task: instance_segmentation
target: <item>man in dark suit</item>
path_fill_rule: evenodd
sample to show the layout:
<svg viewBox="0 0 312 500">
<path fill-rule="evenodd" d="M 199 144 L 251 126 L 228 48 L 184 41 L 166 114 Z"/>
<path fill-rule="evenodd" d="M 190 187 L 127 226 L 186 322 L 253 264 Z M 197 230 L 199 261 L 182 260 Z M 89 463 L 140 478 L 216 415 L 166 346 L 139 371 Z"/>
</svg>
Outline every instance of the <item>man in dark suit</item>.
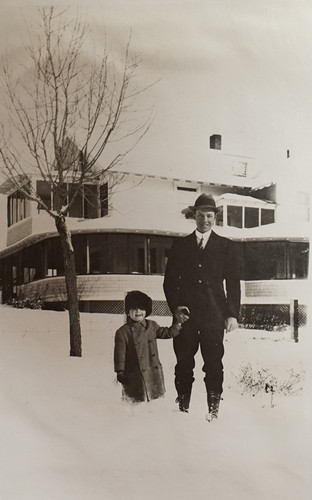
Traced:
<svg viewBox="0 0 312 500">
<path fill-rule="evenodd" d="M 218 235 L 212 230 L 218 209 L 212 196 L 207 194 L 201 194 L 197 199 L 194 206 L 188 207 L 196 222 L 196 229 L 192 234 L 176 240 L 171 250 L 167 264 L 164 282 L 164 290 L 170 310 L 183 325 L 180 335 L 173 340 L 177 362 L 175 369 L 175 384 L 180 411 L 188 413 L 193 382 L 194 358 L 199 346 L 203 357 L 208 407 L 207 421 L 217 418 L 222 391 L 223 377 L 224 329 L 229 332 L 236 329 L 240 305 L 240 265 L 235 245 L 231 240 Z"/>
</svg>

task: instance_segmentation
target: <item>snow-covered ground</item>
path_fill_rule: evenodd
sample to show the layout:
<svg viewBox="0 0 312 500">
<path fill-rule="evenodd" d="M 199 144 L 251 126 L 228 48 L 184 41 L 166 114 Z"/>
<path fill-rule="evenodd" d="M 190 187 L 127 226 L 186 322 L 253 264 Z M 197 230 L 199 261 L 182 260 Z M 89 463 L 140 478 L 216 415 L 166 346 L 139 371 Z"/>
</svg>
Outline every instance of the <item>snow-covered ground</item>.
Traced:
<svg viewBox="0 0 312 500">
<path fill-rule="evenodd" d="M 124 320 L 122 316 L 94 314 L 82 314 L 83 358 L 69 358 L 68 313 L 11 309 L 0 305 L 1 391 L 1 500 L 237 500 L 310 500 L 312 494 L 310 449 L 312 404 L 309 396 L 312 384 L 308 374 L 311 346 L 308 329 L 300 330 L 299 343 L 293 343 L 288 332 L 273 333 L 239 330 L 226 336 L 224 393 L 218 421 L 211 424 L 205 421 L 206 405 L 201 358 L 198 354 L 190 414 L 177 412 L 173 380 L 174 357 L 171 340 L 161 340 L 158 344 L 165 375 L 167 392 L 164 399 L 132 406 L 120 401 L 121 388 L 115 381 L 112 359 L 114 333 Z M 256 383 L 260 376 L 272 382 L 274 393 L 253 387 L 253 393 L 248 391 L 248 382 Z M 163 325 L 170 324 L 167 318 L 153 318 Z M 243 374 L 247 384 L 246 388 L 240 384 Z"/>
</svg>

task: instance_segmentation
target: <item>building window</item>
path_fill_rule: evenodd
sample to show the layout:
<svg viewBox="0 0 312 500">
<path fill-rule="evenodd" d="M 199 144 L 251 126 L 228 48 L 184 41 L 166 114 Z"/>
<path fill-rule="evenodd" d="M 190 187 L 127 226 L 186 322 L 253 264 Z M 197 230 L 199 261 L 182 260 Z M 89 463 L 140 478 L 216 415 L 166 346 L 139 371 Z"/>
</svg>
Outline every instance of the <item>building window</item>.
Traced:
<svg viewBox="0 0 312 500">
<path fill-rule="evenodd" d="M 25 248 L 21 253 L 21 272 L 20 283 L 27 283 L 32 281 L 37 280 L 43 277 L 42 260 L 41 256 L 42 254 L 42 250 L 41 243 L 33 246 Z"/>
<path fill-rule="evenodd" d="M 267 242 L 265 246 L 265 253 L 264 270 L 263 270 L 265 277 L 264 279 L 285 279 L 287 276 L 286 260 L 287 256 L 287 242 Z"/>
<path fill-rule="evenodd" d="M 230 226 L 240 228 L 244 227 L 243 226 L 243 211 L 242 207 L 238 206 L 233 206 L 229 205 L 227 208 L 227 225 Z"/>
<path fill-rule="evenodd" d="M 218 134 L 213 134 L 215 135 L 210 136 L 210 149 L 221 150 L 222 140 L 222 136 Z"/>
<path fill-rule="evenodd" d="M 107 251 L 106 246 L 106 234 L 100 234 L 98 235 L 92 235 L 88 236 L 89 258 L 89 265 L 90 269 L 89 270 L 90 274 L 105 274 L 107 271 L 107 262 L 106 255 Z"/>
<path fill-rule="evenodd" d="M 194 193 L 195 192 L 196 194 L 197 190 L 197 189 L 192 187 L 182 186 L 177 186 L 177 190 L 180 191 L 190 192 Z"/>
<path fill-rule="evenodd" d="M 289 274 L 291 279 L 306 279 L 308 275 L 309 249 L 308 243 L 300 242 L 289 242 Z"/>
<path fill-rule="evenodd" d="M 74 195 L 74 194 L 76 195 L 75 196 L 69 209 L 68 216 L 71 217 L 81 218 L 83 215 L 83 199 L 82 194 L 80 190 L 79 191 L 75 193 L 76 189 L 76 188 L 75 184 L 68 184 L 68 196 L 66 202 L 67 203 L 69 203 L 72 199 Z"/>
<path fill-rule="evenodd" d="M 256 241 L 258 242 L 246 242 L 244 245 L 244 271 L 243 275 L 245 280 L 261 280 L 284 279 L 303 279 L 307 278 L 308 274 L 309 247 L 308 243 L 302 242 L 288 242 L 284 241 L 278 242 L 275 241 L 265 242 Z"/>
<path fill-rule="evenodd" d="M 157 236 L 152 236 L 148 238 L 149 242 L 150 256 L 150 265 L 148 270 L 148 274 L 159 274 L 163 275 L 165 272 L 166 265 L 169 252 L 172 245 L 173 239 L 169 237 Z"/>
<path fill-rule="evenodd" d="M 258 227 L 261 223 L 261 225 L 273 223 L 275 214 L 274 209 L 260 209 L 256 207 L 245 207 L 233 205 L 227 205 L 227 225 L 230 226 L 240 228 L 251 228 Z M 217 225 L 223 225 L 223 218 L 222 214 L 217 216 Z"/>
<path fill-rule="evenodd" d="M 16 283 L 17 282 L 13 283 L 13 268 L 14 264 L 15 256 L 10 256 L 3 259 L 0 263 L 2 287 L 2 297 L 3 303 L 7 303 L 8 299 L 12 298 L 14 294 L 13 289 L 14 285 L 16 289 Z"/>
<path fill-rule="evenodd" d="M 128 238 L 127 234 L 113 234 L 90 235 L 88 238 L 89 256 L 89 264 L 90 274 L 105 274 L 109 273 L 118 274 L 128 274 L 128 251 L 127 242 Z"/>
<path fill-rule="evenodd" d="M 100 216 L 103 217 L 107 215 L 108 213 L 108 183 L 107 183 L 100 185 Z"/>
<path fill-rule="evenodd" d="M 18 267 L 15 265 L 13 265 L 12 268 L 12 290 L 14 295 L 16 295 L 17 291 L 18 272 Z"/>
<path fill-rule="evenodd" d="M 68 198 L 67 185 L 66 183 L 61 186 L 55 186 L 53 190 L 53 210 L 57 212 L 63 207 L 68 205 Z"/>
<path fill-rule="evenodd" d="M 107 273 L 124 274 L 128 274 L 128 248 L 127 244 L 128 238 L 127 234 L 107 234 L 106 245 L 106 253 L 105 257 L 107 260 Z"/>
<path fill-rule="evenodd" d="M 173 237 L 161 236 L 151 236 L 140 234 L 117 234 L 110 233 L 99 235 L 90 235 L 88 238 L 90 274 L 103 274 L 107 273 L 126 274 L 164 274 L 168 256 L 173 241 Z"/>
<path fill-rule="evenodd" d="M 36 190 L 38 195 L 45 204 L 49 210 L 50 208 L 51 210 L 51 187 L 49 183 L 45 181 L 38 180 L 36 183 Z M 38 210 L 42 209 L 42 208 L 39 203 L 38 208 Z"/>
<path fill-rule="evenodd" d="M 216 225 L 219 226 L 223 226 L 223 210 L 224 210 L 223 206 L 219 206 L 218 208 L 219 210 L 216 215 Z"/>
<path fill-rule="evenodd" d="M 75 194 L 77 186 L 73 183 L 65 183 L 62 188 L 62 190 L 56 190 L 53 194 L 53 209 L 57 210 L 67 205 L 74 195 L 75 197 L 69 209 L 68 216 L 78 218 L 97 218 L 99 213 L 99 205 L 101 208 L 101 216 L 108 214 L 108 190 L 107 183 L 100 186 L 100 192 L 97 184 L 84 184 L 81 189 Z M 36 185 L 37 193 L 48 208 L 51 209 L 51 187 L 49 183 L 45 181 L 37 181 Z M 39 211 L 43 207 L 38 206 Z"/>
<path fill-rule="evenodd" d="M 74 235 L 72 239 L 75 253 L 76 272 L 81 275 L 90 274 L 149 274 L 164 275 L 168 257 L 174 238 L 169 236 L 164 236 L 137 234 L 127 234 L 105 233 L 107 234 Z M 3 296 L 6 300 L 16 294 L 17 286 L 47 277 L 64 276 L 64 261 L 59 237 L 54 237 L 26 248 L 6 259 L 1 271 L 1 276 L 3 284 Z"/>
<path fill-rule="evenodd" d="M 97 218 L 98 216 L 98 197 L 99 199 L 98 190 L 98 186 L 96 185 L 84 185 L 83 188 L 83 214 L 84 218 Z"/>
<path fill-rule="evenodd" d="M 287 260 L 287 242 L 247 242 L 245 245 L 244 260 L 244 280 L 260 280 L 283 279 L 287 278 L 287 270 L 286 266 Z"/>
<path fill-rule="evenodd" d="M 274 223 L 274 219 L 275 211 L 272 209 L 261 209 L 261 225 L 264 225 Z"/>
<path fill-rule="evenodd" d="M 73 235 L 72 240 L 74 251 L 76 271 L 77 274 L 87 274 L 87 237 L 84 235 Z"/>
<path fill-rule="evenodd" d="M 8 196 L 7 203 L 7 221 L 8 227 L 22 220 L 30 215 L 30 201 L 22 192 L 16 191 Z"/>
<path fill-rule="evenodd" d="M 245 207 L 245 218 L 244 227 L 247 228 L 251 228 L 259 226 L 259 209 L 254 207 Z"/>
<path fill-rule="evenodd" d="M 129 235 L 129 246 L 128 244 L 129 251 L 129 274 L 147 274 L 147 240 L 145 235 Z"/>
<path fill-rule="evenodd" d="M 243 275 L 245 280 L 258 280 L 265 279 L 264 266 L 264 260 L 265 242 L 248 242 L 244 245 L 244 249 L 243 266 L 244 270 Z"/>
<path fill-rule="evenodd" d="M 43 246 L 44 248 L 44 275 L 49 277 L 52 276 L 59 276 L 64 275 L 64 261 L 61 247 L 60 238 L 52 238 L 45 241 Z"/>
</svg>

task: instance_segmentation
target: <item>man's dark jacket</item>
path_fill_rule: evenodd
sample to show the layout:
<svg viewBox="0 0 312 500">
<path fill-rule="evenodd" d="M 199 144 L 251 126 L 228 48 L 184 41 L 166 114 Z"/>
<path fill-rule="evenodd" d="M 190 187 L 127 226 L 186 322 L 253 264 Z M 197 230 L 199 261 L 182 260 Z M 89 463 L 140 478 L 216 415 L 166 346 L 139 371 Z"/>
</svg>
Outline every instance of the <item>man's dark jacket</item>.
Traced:
<svg viewBox="0 0 312 500">
<path fill-rule="evenodd" d="M 164 290 L 170 310 L 174 312 L 177 306 L 187 306 L 190 310 L 192 320 L 200 325 L 210 325 L 210 327 L 223 328 L 224 320 L 229 317 L 234 317 L 238 319 L 240 304 L 240 260 L 238 256 L 238 249 L 235 243 L 228 239 L 220 236 L 212 231 L 207 244 L 203 251 L 198 248 L 195 231 L 188 236 L 177 239 L 174 243 L 168 259 L 164 282 Z"/>
</svg>

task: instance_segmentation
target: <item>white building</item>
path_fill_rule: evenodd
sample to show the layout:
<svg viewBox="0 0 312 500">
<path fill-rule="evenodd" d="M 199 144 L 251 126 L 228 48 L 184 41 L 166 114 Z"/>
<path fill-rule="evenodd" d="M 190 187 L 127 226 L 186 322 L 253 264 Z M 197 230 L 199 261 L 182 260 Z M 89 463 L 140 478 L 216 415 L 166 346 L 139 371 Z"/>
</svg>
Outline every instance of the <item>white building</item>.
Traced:
<svg viewBox="0 0 312 500">
<path fill-rule="evenodd" d="M 110 188 L 106 183 L 85 187 L 85 194 L 75 203 L 68 219 L 68 225 L 71 230 L 75 249 L 79 296 L 82 311 L 122 312 L 125 293 L 132 289 L 139 289 L 151 295 L 154 301 L 154 314 L 168 313 L 162 286 L 167 257 L 173 240 L 194 230 L 194 224 L 187 209 L 202 192 L 212 193 L 218 206 L 223 208 L 216 231 L 237 241 L 240 246 L 243 264 L 242 289 L 242 302 L 245 307 L 272 305 L 289 307 L 290 300 L 296 298 L 304 307 L 307 295 L 308 253 L 309 244 L 307 227 L 309 216 L 308 192 L 292 183 L 292 194 L 276 181 L 257 185 L 260 169 L 255 160 L 225 154 L 216 149 L 211 151 L 213 167 L 201 177 L 190 172 L 189 180 L 131 173 L 125 173 L 123 181 L 109 196 L 105 204 L 99 192 Z M 0 227 L 5 228 L 6 240 L 0 242 L 0 269 L 3 302 L 13 297 L 34 299 L 39 298 L 49 307 L 62 307 L 66 301 L 61 250 L 53 219 L 45 212 L 39 211 L 35 203 L 25 199 L 15 192 L 12 184 L 8 180 L 0 187 L 6 210 L 1 210 Z M 37 184 L 37 188 L 48 204 L 54 205 L 49 186 L 33 176 L 30 181 Z M 296 225 L 289 225 L 289 198 L 303 201 L 291 205 L 291 216 L 297 219 Z"/>
</svg>

